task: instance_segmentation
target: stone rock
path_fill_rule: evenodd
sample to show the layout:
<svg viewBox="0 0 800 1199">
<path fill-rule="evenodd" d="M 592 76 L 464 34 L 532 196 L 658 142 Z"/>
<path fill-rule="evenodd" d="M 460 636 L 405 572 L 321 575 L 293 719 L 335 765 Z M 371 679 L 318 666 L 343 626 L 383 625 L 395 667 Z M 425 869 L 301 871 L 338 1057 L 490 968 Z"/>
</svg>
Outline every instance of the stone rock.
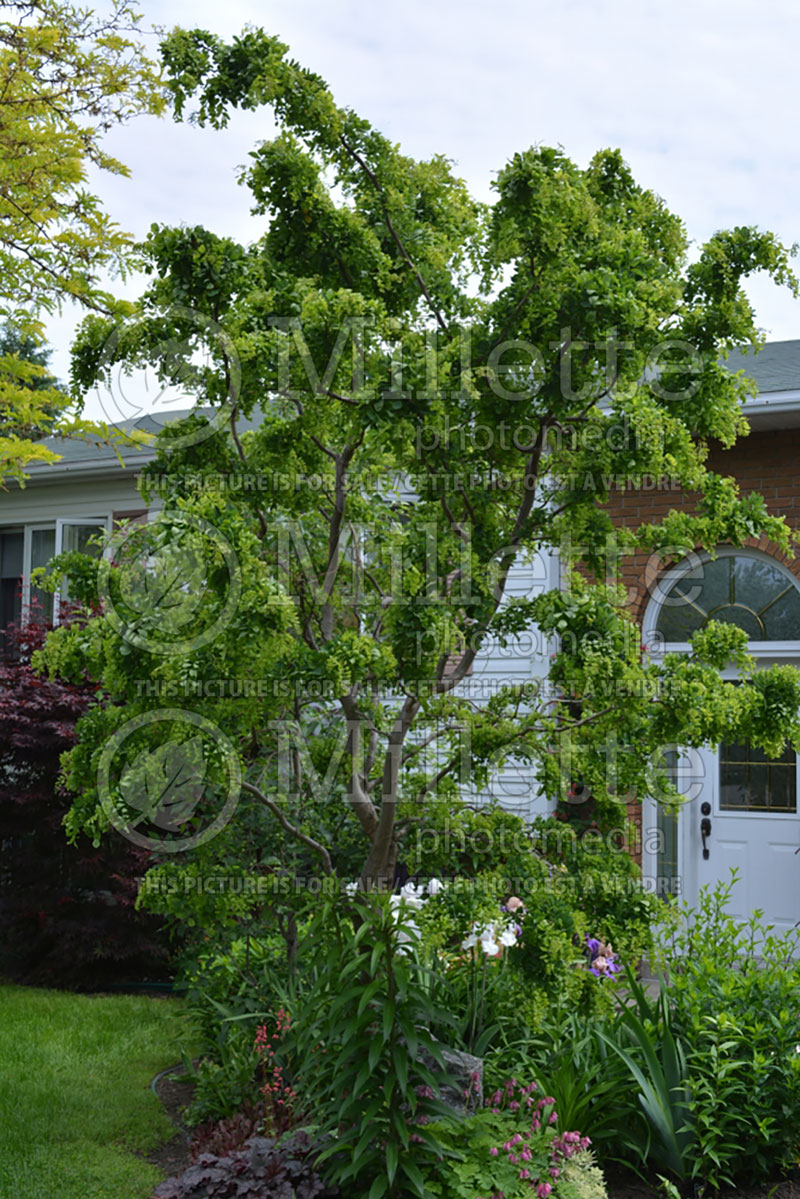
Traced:
<svg viewBox="0 0 800 1199">
<path fill-rule="evenodd" d="M 466 1113 L 472 1114 L 483 1107 L 483 1060 L 465 1052 L 443 1046 L 439 1046 L 442 1056 L 447 1076 L 440 1084 L 440 1096 L 443 1103 L 459 1115 Z M 436 1075 L 440 1076 L 441 1068 L 424 1048 L 420 1053 L 421 1062 Z"/>
</svg>

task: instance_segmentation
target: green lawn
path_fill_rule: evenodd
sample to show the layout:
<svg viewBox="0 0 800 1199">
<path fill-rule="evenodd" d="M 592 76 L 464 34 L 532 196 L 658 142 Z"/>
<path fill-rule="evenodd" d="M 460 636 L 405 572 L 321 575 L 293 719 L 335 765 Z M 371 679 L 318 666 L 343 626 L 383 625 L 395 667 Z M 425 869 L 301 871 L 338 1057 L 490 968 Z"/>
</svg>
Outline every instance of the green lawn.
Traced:
<svg viewBox="0 0 800 1199">
<path fill-rule="evenodd" d="M 179 1001 L 128 996 L 96 997 L 0 985 L 0 1199 L 148 1199 L 162 1175 L 132 1151 L 146 1152 L 175 1134 L 149 1084 L 158 1071 L 180 1060 L 179 1046 L 187 1031 L 185 1023 L 175 1018 Z"/>
</svg>

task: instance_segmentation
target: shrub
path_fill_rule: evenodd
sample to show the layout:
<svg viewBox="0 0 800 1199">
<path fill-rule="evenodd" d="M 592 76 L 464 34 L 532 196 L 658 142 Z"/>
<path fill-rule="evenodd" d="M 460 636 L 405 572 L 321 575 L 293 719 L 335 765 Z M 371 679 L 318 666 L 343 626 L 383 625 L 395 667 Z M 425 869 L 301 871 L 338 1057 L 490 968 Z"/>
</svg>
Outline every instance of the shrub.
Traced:
<svg viewBox="0 0 800 1199">
<path fill-rule="evenodd" d="M 581 970 L 587 936 L 611 943 L 621 962 L 636 963 L 651 952 L 652 927 L 661 909 L 657 899 L 643 891 L 639 870 L 623 844 L 594 830 L 578 831 L 565 821 L 554 818 L 537 818 L 530 824 L 494 805 L 475 811 L 453 798 L 427 809 L 409 862 L 424 878 L 432 874 L 450 881 L 427 906 L 421 924 L 426 947 L 458 963 L 463 939 L 474 923 L 496 918 L 497 908 L 513 894 L 523 901 L 522 936 L 509 958 L 516 980 L 505 974 L 502 990 L 514 998 L 510 1006 L 492 982 L 501 971 L 488 971 L 481 991 L 484 1011 L 483 1029 L 502 1024 L 511 1010 L 534 1030 L 550 1005 L 566 997 L 574 1008 L 588 1013 L 610 1009 L 610 996 Z M 470 997 L 464 984 L 454 1002 L 458 1011 Z M 458 971 L 448 971 L 458 989 Z"/>
<path fill-rule="evenodd" d="M 796 931 L 775 937 L 756 912 L 745 924 L 728 915 L 727 908 L 737 875 L 734 871 L 731 882 L 701 892 L 697 911 L 683 907 L 681 923 L 664 943 L 661 957 L 670 970 L 669 996 L 676 1033 L 686 1046 L 686 1070 L 697 1143 L 693 1155 L 692 1175 L 712 1187 L 763 1181 L 774 1173 L 795 1165 L 800 1155 L 800 1129 L 795 1118 L 800 1102 L 800 1004 L 800 963 L 796 958 L 800 936 Z"/>
<path fill-rule="evenodd" d="M 613 1005 L 612 980 L 617 964 L 615 954 L 608 964 L 608 978 L 600 980 L 591 973 L 587 945 L 601 945 L 595 938 L 587 940 L 587 916 L 572 904 L 568 894 L 542 888 L 523 904 L 519 897 L 504 896 L 502 875 L 479 875 L 465 886 L 460 879 L 441 886 L 419 915 L 427 964 L 441 980 L 439 999 L 454 1013 L 452 1043 L 481 1056 L 501 1052 L 529 1032 L 535 1031 L 555 1004 L 566 1004 L 572 1011 L 609 1012 Z M 506 1065 L 514 1069 L 514 1063 L 505 1057 Z M 486 939 L 482 933 L 493 930 Z"/>
<path fill-rule="evenodd" d="M 259 1100 L 259 1088 L 257 1075 L 258 1057 L 253 1048 L 252 1038 L 238 1038 L 230 1040 L 221 1040 L 215 1055 L 202 1057 L 197 1068 L 189 1071 L 194 1087 L 193 1099 L 184 1116 L 189 1126 L 213 1123 L 231 1118 L 238 1112 L 254 1105 Z"/>
<path fill-rule="evenodd" d="M 335 1199 L 340 1193 L 324 1183 L 314 1168 L 314 1160 L 320 1146 L 303 1130 L 279 1142 L 271 1139 L 255 1137 L 241 1150 L 222 1156 L 204 1152 L 182 1175 L 167 1180 L 156 1189 L 153 1199 L 229 1199 L 234 1195 L 239 1199 Z"/>
<path fill-rule="evenodd" d="M 259 1054 L 255 1044 L 256 1029 L 273 1003 L 277 990 L 276 972 L 282 951 L 272 940 L 247 935 L 231 941 L 225 930 L 220 937 L 224 949 L 211 940 L 206 951 L 182 977 L 187 990 L 186 1011 L 200 1040 L 200 1064 L 194 1073 L 195 1093 L 186 1117 L 190 1124 L 226 1119 L 241 1109 L 260 1102 Z"/>
<path fill-rule="evenodd" d="M 580 830 L 563 820 L 539 817 L 531 826 L 532 845 L 550 865 L 548 885 L 556 894 L 566 899 L 576 911 L 582 913 L 593 936 L 612 941 L 621 957 L 632 964 L 650 953 L 652 942 L 652 929 L 662 910 L 655 896 L 643 890 L 640 872 L 626 846 L 610 834 L 602 835 L 595 829 Z"/>
<path fill-rule="evenodd" d="M 138 881 L 149 865 L 149 855 L 115 833 L 108 836 L 101 850 L 82 835 L 70 846 L 62 823 L 70 802 L 59 786 L 60 755 L 74 745 L 75 723 L 94 701 L 95 689 L 89 681 L 67 682 L 59 678 L 43 678 L 31 668 L 30 660 L 49 630 L 42 623 L 6 630 L 7 659 L 0 664 L 0 920 L 4 972 L 24 981 L 83 987 L 101 986 L 114 981 L 168 977 L 169 954 L 159 921 L 135 910 Z"/>
</svg>

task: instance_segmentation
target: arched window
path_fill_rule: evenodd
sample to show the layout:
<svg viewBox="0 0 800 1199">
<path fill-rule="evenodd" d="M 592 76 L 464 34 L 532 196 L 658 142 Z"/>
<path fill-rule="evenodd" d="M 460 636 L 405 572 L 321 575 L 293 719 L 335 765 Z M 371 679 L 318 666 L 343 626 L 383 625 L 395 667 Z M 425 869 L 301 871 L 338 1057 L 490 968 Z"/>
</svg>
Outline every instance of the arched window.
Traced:
<svg viewBox="0 0 800 1199">
<path fill-rule="evenodd" d="M 745 630 L 750 641 L 786 642 L 800 640 L 800 588 L 797 581 L 785 569 L 765 555 L 733 550 L 721 550 L 715 559 L 699 559 L 694 555 L 664 585 L 655 630 L 665 642 L 684 643 L 710 620 L 733 623 Z"/>
</svg>

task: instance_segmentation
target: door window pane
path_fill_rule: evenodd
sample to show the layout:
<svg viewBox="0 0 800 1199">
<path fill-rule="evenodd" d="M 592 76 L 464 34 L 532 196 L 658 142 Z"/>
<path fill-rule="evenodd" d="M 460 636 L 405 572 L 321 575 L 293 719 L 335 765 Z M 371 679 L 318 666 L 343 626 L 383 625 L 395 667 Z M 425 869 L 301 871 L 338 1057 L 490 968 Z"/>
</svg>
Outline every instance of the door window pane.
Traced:
<svg viewBox="0 0 800 1199">
<path fill-rule="evenodd" d="M 656 802 L 657 855 L 657 871 L 656 894 L 664 898 L 677 893 L 679 886 L 678 863 L 678 812 L 669 811 L 664 803 Z M 664 758 L 667 778 L 674 784 L 678 784 L 678 753 L 675 747 L 667 747 L 664 753 Z"/>
<path fill-rule="evenodd" d="M 796 754 L 789 742 L 780 757 L 770 760 L 763 751 L 745 742 L 724 742 L 720 749 L 720 810 L 736 812 L 797 812 L 796 780 L 797 773 Z"/>
<path fill-rule="evenodd" d="M 62 527 L 62 552 L 75 551 L 95 557 L 99 557 L 103 546 L 91 542 L 105 526 L 97 522 L 85 524 L 64 523 Z"/>
</svg>

